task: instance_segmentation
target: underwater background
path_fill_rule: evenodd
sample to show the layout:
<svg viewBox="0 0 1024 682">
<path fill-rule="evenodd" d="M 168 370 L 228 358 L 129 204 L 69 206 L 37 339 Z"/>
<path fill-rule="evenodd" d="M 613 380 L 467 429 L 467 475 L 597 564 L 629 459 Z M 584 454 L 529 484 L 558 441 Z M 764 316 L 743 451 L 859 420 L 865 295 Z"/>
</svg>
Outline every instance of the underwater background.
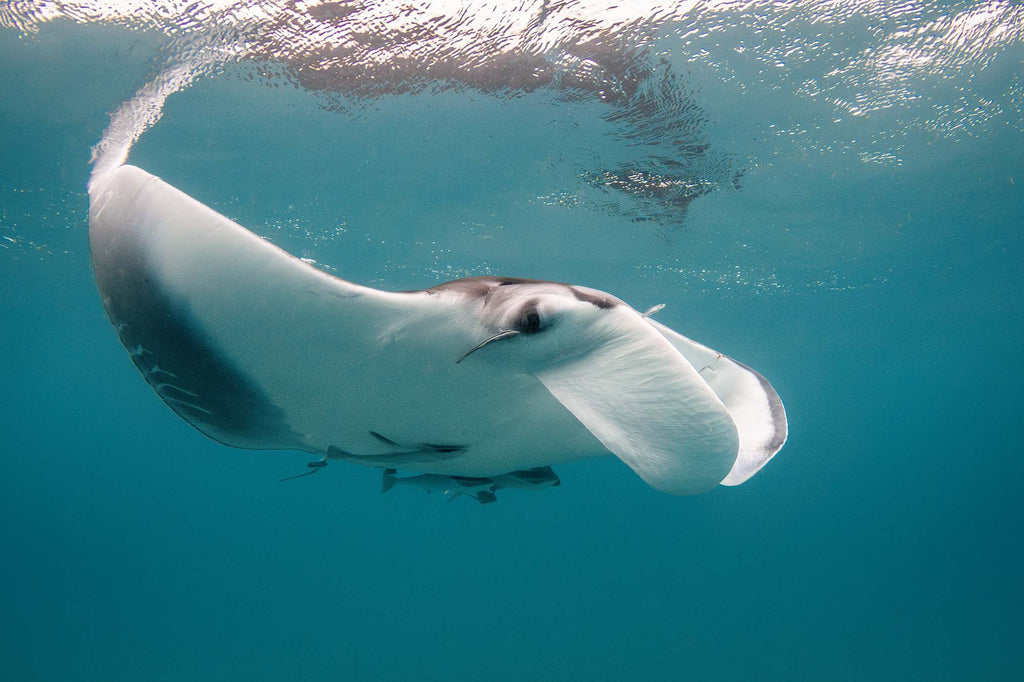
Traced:
<svg viewBox="0 0 1024 682">
<path fill-rule="evenodd" d="M 1022 382 L 1024 378 L 1024 10 L 1015 2 L 496 2 L 108 2 L 0 3 L 0 678 L 12 680 L 649 680 L 1012 680 L 1024 661 Z M 135 370 L 104 313 L 89 265 L 86 187 L 93 159 L 118 161 L 127 158 L 285 249 L 346 279 L 385 289 L 422 289 L 456 277 L 493 274 L 573 282 L 610 292 L 641 310 L 665 302 L 659 321 L 755 368 L 773 382 L 789 413 L 790 441 L 763 471 L 741 486 L 683 498 L 658 493 L 612 457 L 560 466 L 557 489 L 503 491 L 487 506 L 403 487 L 381 495 L 380 471 L 337 463 L 313 477 L 277 482 L 306 468 L 303 453 L 236 451 L 205 438 L 164 406 Z"/>
</svg>

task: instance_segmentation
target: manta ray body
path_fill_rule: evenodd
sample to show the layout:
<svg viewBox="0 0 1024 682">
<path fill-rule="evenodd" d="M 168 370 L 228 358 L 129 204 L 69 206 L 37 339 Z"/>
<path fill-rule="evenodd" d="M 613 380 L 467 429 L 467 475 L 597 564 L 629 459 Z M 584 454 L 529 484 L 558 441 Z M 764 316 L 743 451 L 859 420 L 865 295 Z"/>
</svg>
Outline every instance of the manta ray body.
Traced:
<svg viewBox="0 0 1024 682">
<path fill-rule="evenodd" d="M 784 445 L 788 427 L 782 402 L 769 383 L 755 371 L 656 322 L 610 294 L 582 286 L 517 278 L 473 277 L 411 292 L 384 292 L 336 278 L 283 251 L 158 178 L 134 166 L 123 165 L 93 177 L 90 187 L 90 243 L 95 276 L 107 313 L 136 366 L 159 397 L 182 418 L 209 437 L 230 446 L 257 449 L 292 449 L 384 469 L 405 469 L 439 476 L 490 479 L 588 457 L 615 455 L 656 489 L 680 495 L 747 481 Z"/>
</svg>

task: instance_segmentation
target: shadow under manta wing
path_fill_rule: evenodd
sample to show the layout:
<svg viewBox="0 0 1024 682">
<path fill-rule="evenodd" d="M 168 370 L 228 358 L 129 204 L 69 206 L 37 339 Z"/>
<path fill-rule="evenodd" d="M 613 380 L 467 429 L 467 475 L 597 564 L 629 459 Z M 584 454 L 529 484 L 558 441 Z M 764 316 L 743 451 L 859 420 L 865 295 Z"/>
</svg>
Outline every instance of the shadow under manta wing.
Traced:
<svg viewBox="0 0 1024 682">
<path fill-rule="evenodd" d="M 283 413 L 257 384 L 210 338 L 187 297 L 182 295 L 180 283 L 163 274 L 169 267 L 177 270 L 181 278 L 193 276 L 181 248 L 166 238 L 164 225 L 171 221 L 184 221 L 199 227 L 223 219 L 196 202 L 177 201 L 157 179 L 131 167 L 124 167 L 100 178 L 90 189 L 90 240 L 93 268 L 106 311 L 134 364 L 161 399 L 182 418 L 213 439 L 229 445 L 251 448 L 303 448 L 302 438 L 289 427 Z"/>
<path fill-rule="evenodd" d="M 296 449 L 323 453 L 333 438 L 343 438 L 346 430 L 331 428 L 331 421 L 357 423 L 378 405 L 367 405 L 363 413 L 342 397 L 370 378 L 357 369 L 383 346 L 379 337 L 397 319 L 417 319 L 441 310 L 424 305 L 425 294 L 393 294 L 351 284 L 307 265 L 154 176 L 127 164 L 93 178 L 90 187 L 90 246 L 96 279 L 107 313 L 140 372 L 169 407 L 204 434 L 230 446 L 258 449 Z M 379 444 L 361 428 L 360 436 Z"/>
</svg>

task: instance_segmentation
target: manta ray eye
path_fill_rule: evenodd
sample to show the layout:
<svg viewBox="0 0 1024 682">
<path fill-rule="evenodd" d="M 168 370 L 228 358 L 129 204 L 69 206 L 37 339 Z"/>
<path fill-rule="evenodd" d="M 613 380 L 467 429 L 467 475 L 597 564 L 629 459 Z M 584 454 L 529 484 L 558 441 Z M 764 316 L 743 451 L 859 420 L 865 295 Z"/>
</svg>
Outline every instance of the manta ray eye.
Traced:
<svg viewBox="0 0 1024 682">
<path fill-rule="evenodd" d="M 502 329 L 497 333 L 479 343 L 455 362 L 458 364 L 477 351 L 497 341 L 513 338 L 524 334 L 532 335 L 550 328 L 555 320 L 551 319 L 543 320 L 535 303 L 529 303 L 521 308 L 515 318 L 509 321 L 509 327 Z"/>
<path fill-rule="evenodd" d="M 532 334 L 542 331 L 542 324 L 540 315 L 536 307 L 532 306 L 525 307 L 516 323 L 515 327 L 517 331 L 526 334 Z"/>
</svg>

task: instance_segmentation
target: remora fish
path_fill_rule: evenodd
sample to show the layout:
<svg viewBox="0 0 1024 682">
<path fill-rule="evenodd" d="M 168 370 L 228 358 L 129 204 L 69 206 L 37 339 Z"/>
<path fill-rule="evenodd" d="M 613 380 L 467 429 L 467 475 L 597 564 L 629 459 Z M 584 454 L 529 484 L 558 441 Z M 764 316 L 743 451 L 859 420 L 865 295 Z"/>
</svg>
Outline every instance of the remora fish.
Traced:
<svg viewBox="0 0 1024 682">
<path fill-rule="evenodd" d="M 429 494 L 437 492 L 446 497 L 449 503 L 461 495 L 469 495 L 484 504 L 497 500 L 490 489 L 495 484 L 489 479 L 480 479 L 464 477 L 455 477 L 432 474 L 423 474 L 400 477 L 396 476 L 397 470 L 388 468 L 384 471 L 382 481 L 382 494 L 397 486 L 405 486 L 414 487 L 425 491 Z"/>
<path fill-rule="evenodd" d="M 479 478 L 425 474 L 413 476 L 397 477 L 397 469 L 387 469 L 383 472 L 382 493 L 386 492 L 397 485 L 404 485 L 419 488 L 429 493 L 438 492 L 448 497 L 450 501 L 463 494 L 473 497 L 483 504 L 494 502 L 497 498 L 495 494 L 501 488 L 512 488 L 535 489 L 560 485 L 560 479 L 550 467 L 540 467 L 529 470 L 517 471 L 489 478 Z"/>
</svg>

